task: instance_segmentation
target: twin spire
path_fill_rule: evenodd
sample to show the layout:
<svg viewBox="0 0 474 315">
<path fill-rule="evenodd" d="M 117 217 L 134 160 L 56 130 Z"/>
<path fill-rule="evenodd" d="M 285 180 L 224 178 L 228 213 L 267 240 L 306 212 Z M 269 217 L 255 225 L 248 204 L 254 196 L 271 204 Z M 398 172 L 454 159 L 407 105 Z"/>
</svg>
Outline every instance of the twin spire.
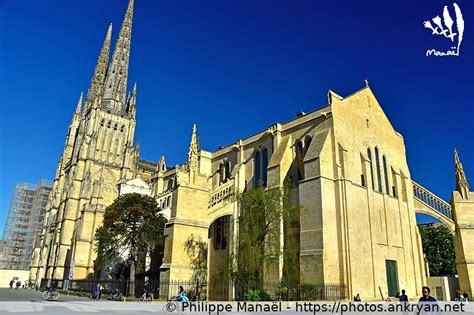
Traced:
<svg viewBox="0 0 474 315">
<path fill-rule="evenodd" d="M 110 24 L 108 28 L 100 54 L 97 63 L 91 83 L 87 96 L 86 101 L 86 105 L 85 109 L 86 111 L 93 106 L 95 101 L 100 98 L 103 94 L 104 82 L 107 71 L 108 64 L 110 52 L 110 47 L 112 32 L 112 24 Z"/>
<path fill-rule="evenodd" d="M 117 115 L 126 115 L 131 106 L 127 102 L 126 98 L 128 74 L 133 16 L 134 4 L 134 0 L 130 0 L 128 6 L 119 34 L 110 64 L 109 60 L 112 30 L 112 24 L 109 25 L 97 63 L 89 90 L 87 95 L 85 109 L 87 112 L 91 107 L 99 106 L 104 110 Z"/>
</svg>

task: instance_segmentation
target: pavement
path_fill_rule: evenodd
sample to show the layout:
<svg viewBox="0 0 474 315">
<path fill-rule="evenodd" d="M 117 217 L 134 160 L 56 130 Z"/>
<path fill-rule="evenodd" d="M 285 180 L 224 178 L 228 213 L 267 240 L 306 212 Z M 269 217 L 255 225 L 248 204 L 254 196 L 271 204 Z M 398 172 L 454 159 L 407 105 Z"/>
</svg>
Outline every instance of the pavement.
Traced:
<svg viewBox="0 0 474 315">
<path fill-rule="evenodd" d="M 30 289 L 16 289 L 0 288 L 0 314 L 13 314 L 17 315 L 24 314 L 45 314 L 58 315 L 88 313 L 100 313 L 101 315 L 112 314 L 121 314 L 164 313 L 168 314 L 165 307 L 165 302 L 158 303 L 121 302 L 102 300 L 96 301 L 88 298 L 62 294 L 57 301 L 47 301 L 42 298 L 41 293 Z"/>
<path fill-rule="evenodd" d="M 249 314 L 267 314 L 304 315 L 341 314 L 339 307 L 342 302 L 316 302 L 320 304 L 334 305 L 338 304 L 337 311 L 317 312 L 313 310 L 298 310 L 295 304 L 307 302 L 247 302 L 251 308 L 239 311 L 236 307 L 236 302 L 194 302 L 195 310 L 186 309 L 183 313 L 181 304 L 177 302 L 154 302 L 150 303 L 128 302 L 121 302 L 102 300 L 97 301 L 82 297 L 70 296 L 62 294 L 58 301 L 47 301 L 42 299 L 41 293 L 30 289 L 21 289 L 17 290 L 5 288 L 0 288 L 0 315 L 23 315 L 39 314 L 58 315 L 93 313 L 102 315 L 117 314 L 140 314 L 144 315 L 154 313 L 154 314 L 173 315 L 191 314 L 213 315 L 236 314 L 240 315 Z M 355 314 L 383 314 L 387 315 L 392 314 L 408 315 L 409 313 L 380 311 L 376 312 L 370 312 L 357 310 L 356 312 L 352 311 L 344 312 L 344 315 Z M 449 312 L 437 313 L 446 315 L 453 314 L 465 315 L 470 314 L 474 314 L 474 303 L 470 302 L 462 312 Z M 264 304 L 273 305 L 281 310 L 259 311 L 251 310 L 258 304 Z M 373 306 L 373 302 L 358 303 L 357 305 L 367 304 Z M 224 310 L 228 305 L 232 308 Z M 222 306 L 222 310 L 215 310 Z"/>
</svg>

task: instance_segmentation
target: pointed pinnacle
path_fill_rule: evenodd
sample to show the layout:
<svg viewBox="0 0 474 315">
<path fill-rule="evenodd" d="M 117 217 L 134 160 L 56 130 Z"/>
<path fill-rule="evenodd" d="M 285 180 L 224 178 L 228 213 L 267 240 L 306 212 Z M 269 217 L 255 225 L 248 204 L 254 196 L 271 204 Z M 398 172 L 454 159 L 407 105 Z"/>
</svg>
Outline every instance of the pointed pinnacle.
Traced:
<svg viewBox="0 0 474 315">
<path fill-rule="evenodd" d="M 77 104 L 75 112 L 75 114 L 80 114 L 81 112 L 83 100 L 83 92 L 81 91 L 80 97 Z"/>
<path fill-rule="evenodd" d="M 137 84 L 138 83 L 134 82 L 133 90 L 132 91 L 132 95 L 136 95 L 137 89 Z"/>
<path fill-rule="evenodd" d="M 114 24 L 110 23 L 108 28 L 104 42 L 105 45 L 105 42 L 110 42 L 111 40 L 113 25 Z"/>
</svg>

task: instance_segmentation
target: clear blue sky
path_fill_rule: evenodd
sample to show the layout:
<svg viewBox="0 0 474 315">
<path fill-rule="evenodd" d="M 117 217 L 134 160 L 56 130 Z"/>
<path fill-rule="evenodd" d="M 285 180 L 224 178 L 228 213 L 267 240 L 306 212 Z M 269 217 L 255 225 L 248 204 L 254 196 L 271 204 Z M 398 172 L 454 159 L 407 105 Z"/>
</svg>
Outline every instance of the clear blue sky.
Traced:
<svg viewBox="0 0 474 315">
<path fill-rule="evenodd" d="M 414 179 L 448 201 L 454 186 L 453 147 L 458 148 L 468 179 L 474 187 L 474 160 L 473 137 L 474 1 L 457 0 L 464 15 L 466 28 L 459 57 L 427 58 L 424 54 L 429 47 L 446 48 L 446 39 L 434 36 L 422 26 L 423 21 L 442 14 L 443 5 L 452 5 L 452 0 L 396 1 L 334 1 L 286 0 L 192 1 L 136 0 L 129 82 L 138 81 L 138 105 L 136 138 L 141 141 L 141 157 L 156 162 L 163 153 L 170 165 L 185 161 L 193 122 L 197 123 L 202 147 L 211 150 L 263 129 L 275 122 L 288 120 L 301 110 L 308 111 L 325 105 L 328 88 L 344 96 L 362 87 L 366 77 L 396 129 L 404 135 L 411 174 Z M 0 119 L 0 236 L 14 183 L 23 181 L 35 183 L 42 178 L 52 179 L 63 147 L 68 125 L 80 92 L 87 90 L 108 24 L 113 21 L 115 40 L 128 0 L 54 0 L 42 1 L 0 0 L 0 89 L 2 113 Z"/>
</svg>

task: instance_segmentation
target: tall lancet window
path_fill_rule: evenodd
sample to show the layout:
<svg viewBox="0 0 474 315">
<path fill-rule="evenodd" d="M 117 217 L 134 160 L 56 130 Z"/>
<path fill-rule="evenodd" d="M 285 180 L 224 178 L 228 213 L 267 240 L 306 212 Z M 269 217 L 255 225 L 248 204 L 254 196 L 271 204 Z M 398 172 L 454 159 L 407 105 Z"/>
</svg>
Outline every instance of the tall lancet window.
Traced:
<svg viewBox="0 0 474 315">
<path fill-rule="evenodd" d="M 372 156 L 370 148 L 368 148 L 367 150 L 368 160 L 369 158 L 370 173 L 371 177 L 372 189 L 375 190 L 374 178 L 373 169 Z"/>
<path fill-rule="evenodd" d="M 260 186 L 261 180 L 261 163 L 260 159 L 261 159 L 260 153 L 258 150 L 255 154 L 254 159 L 254 187 L 257 188 Z"/>
<path fill-rule="evenodd" d="M 377 147 L 375 149 L 376 168 L 377 176 L 378 191 L 381 192 L 382 192 L 382 186 L 381 171 L 380 166 L 379 151 Z"/>
<path fill-rule="evenodd" d="M 388 177 L 387 164 L 385 154 L 383 157 L 383 167 L 385 183 L 385 189 L 387 194 L 390 194 L 389 180 Z"/>
<path fill-rule="evenodd" d="M 267 178 L 268 160 L 268 151 L 265 147 L 262 151 L 262 181 L 263 187 L 266 187 L 267 185 Z"/>
</svg>

